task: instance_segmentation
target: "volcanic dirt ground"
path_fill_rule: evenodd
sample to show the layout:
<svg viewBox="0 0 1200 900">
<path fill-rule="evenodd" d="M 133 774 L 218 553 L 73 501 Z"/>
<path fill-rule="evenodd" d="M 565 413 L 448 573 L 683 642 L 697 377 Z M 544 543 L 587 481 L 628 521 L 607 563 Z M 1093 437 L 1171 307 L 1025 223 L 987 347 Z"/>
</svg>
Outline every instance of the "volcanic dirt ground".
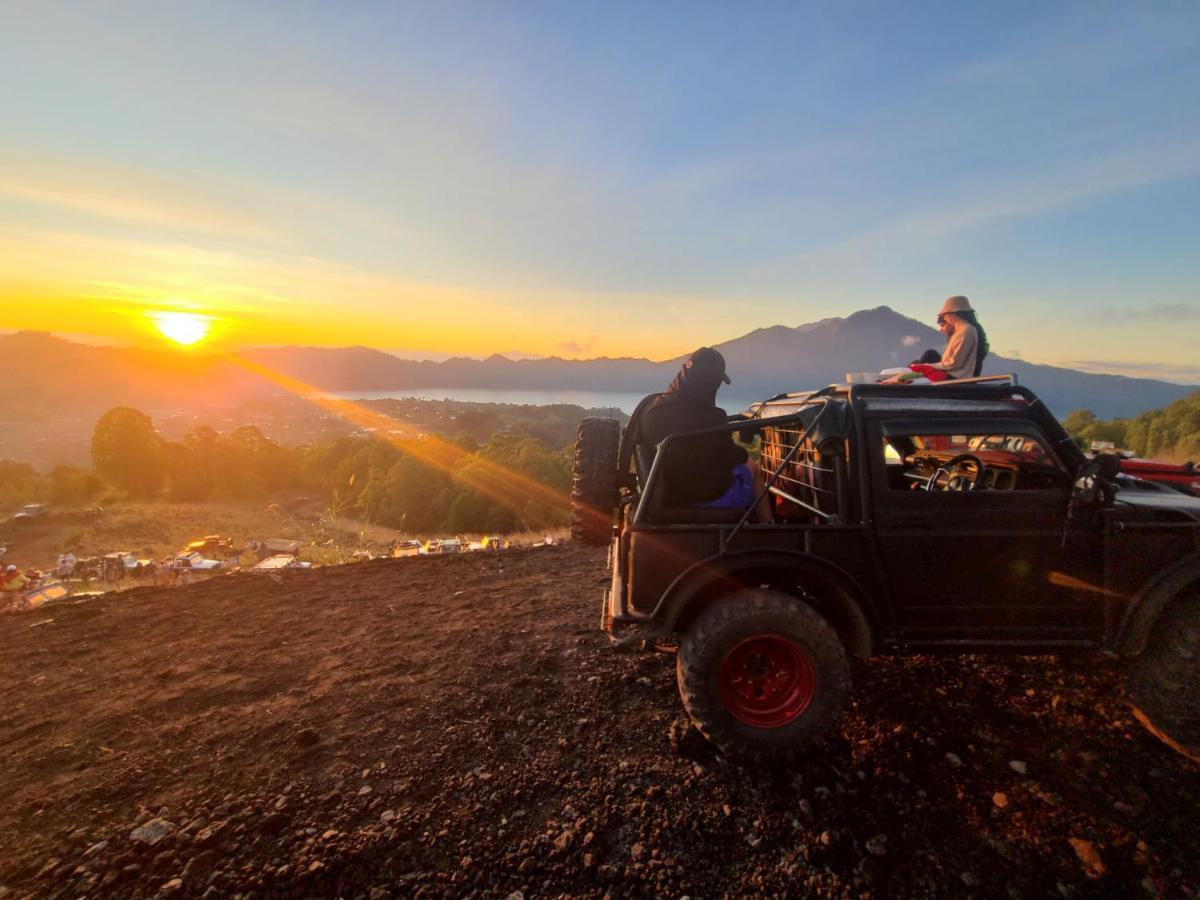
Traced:
<svg viewBox="0 0 1200 900">
<path fill-rule="evenodd" d="M 0 896 L 515 896 L 704 896 L 760 894 L 859 896 L 1195 896 L 1200 879 L 1200 768 L 1159 744 L 1136 723 L 1123 701 L 1119 665 L 1100 659 L 914 657 L 856 664 L 856 700 L 828 745 L 788 771 L 750 771 L 724 759 L 681 720 L 672 655 L 616 653 L 596 625 L 606 576 L 603 551 L 561 546 L 490 555 L 392 560 L 269 576 L 238 574 L 176 589 L 143 589 L 0 618 Z"/>
</svg>

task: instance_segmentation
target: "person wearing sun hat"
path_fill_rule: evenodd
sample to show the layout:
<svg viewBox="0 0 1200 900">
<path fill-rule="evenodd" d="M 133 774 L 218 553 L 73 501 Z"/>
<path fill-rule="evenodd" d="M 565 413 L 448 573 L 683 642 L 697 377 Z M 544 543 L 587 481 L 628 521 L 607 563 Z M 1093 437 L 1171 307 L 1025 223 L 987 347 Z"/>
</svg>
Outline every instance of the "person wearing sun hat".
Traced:
<svg viewBox="0 0 1200 900">
<path fill-rule="evenodd" d="M 976 377 L 980 374 L 983 361 L 989 350 L 986 333 L 978 321 L 976 314 L 966 296 L 957 295 L 947 298 L 937 316 L 938 329 L 948 340 L 939 362 L 925 364 L 928 368 L 944 371 L 948 378 L 956 379 Z"/>
</svg>

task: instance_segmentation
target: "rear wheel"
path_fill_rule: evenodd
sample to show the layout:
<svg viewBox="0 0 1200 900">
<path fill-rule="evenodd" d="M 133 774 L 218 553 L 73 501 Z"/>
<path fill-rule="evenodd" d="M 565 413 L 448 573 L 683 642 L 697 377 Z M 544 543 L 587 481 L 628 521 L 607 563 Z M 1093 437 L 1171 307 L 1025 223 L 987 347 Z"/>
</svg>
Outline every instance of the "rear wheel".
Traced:
<svg viewBox="0 0 1200 900">
<path fill-rule="evenodd" d="M 791 761 L 831 732 L 849 696 L 851 682 L 848 658 L 834 628 L 802 600 L 776 590 L 742 590 L 719 600 L 701 614 L 683 638 L 677 657 L 677 681 L 683 703 L 697 729 L 724 753 L 752 762 L 775 763 Z"/>
<path fill-rule="evenodd" d="M 1178 598 L 1165 609 L 1151 631 L 1144 652 L 1133 664 L 1129 689 L 1137 717 L 1153 733 L 1179 752 L 1200 763 L 1200 591 L 1194 590 L 1190 595 Z"/>
<path fill-rule="evenodd" d="M 611 538 L 613 511 L 618 499 L 618 447 L 620 439 L 620 424 L 616 419 L 589 417 L 580 421 L 574 455 L 571 500 L 571 529 L 573 538 L 595 546 L 604 544 Z"/>
</svg>

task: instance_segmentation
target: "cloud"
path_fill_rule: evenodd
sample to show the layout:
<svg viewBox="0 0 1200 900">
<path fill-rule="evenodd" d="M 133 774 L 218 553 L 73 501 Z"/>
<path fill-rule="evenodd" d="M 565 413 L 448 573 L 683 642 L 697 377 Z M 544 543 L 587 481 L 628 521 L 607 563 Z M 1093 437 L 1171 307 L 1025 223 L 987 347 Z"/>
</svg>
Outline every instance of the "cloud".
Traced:
<svg viewBox="0 0 1200 900">
<path fill-rule="evenodd" d="M 1134 309 L 1103 310 L 1098 314 L 1102 318 L 1117 319 L 1131 321 L 1141 320 L 1150 321 L 1194 321 L 1200 319 L 1200 306 L 1181 303 L 1170 303 Z"/>
<path fill-rule="evenodd" d="M 916 336 L 910 335 L 904 337 L 901 342 L 902 346 L 907 347 L 916 346 L 920 342 L 920 338 Z"/>
<path fill-rule="evenodd" d="M 1115 360 L 1078 360 L 1063 362 L 1064 366 L 1098 374 L 1114 374 L 1145 378 L 1154 378 L 1184 384 L 1200 384 L 1200 366 L 1165 363 L 1143 363 Z"/>
<path fill-rule="evenodd" d="M 599 336 L 594 334 L 578 338 L 569 339 L 556 345 L 557 350 L 569 356 L 584 356 L 589 355 L 599 339 Z"/>
</svg>

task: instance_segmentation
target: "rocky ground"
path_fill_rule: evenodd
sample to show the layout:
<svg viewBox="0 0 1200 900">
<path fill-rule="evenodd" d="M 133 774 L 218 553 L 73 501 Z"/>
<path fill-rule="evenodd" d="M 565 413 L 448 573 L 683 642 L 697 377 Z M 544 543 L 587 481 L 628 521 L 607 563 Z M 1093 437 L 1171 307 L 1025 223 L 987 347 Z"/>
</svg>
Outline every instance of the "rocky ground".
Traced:
<svg viewBox="0 0 1200 900">
<path fill-rule="evenodd" d="M 790 771 L 754 772 L 725 761 L 680 720 L 672 656 L 616 654 L 596 627 L 605 574 L 603 552 L 564 546 L 492 555 L 392 560 L 268 576 L 236 575 L 177 589 L 141 589 L 72 605 L 0 616 L 0 896 L 459 896 L 809 894 L 839 896 L 1196 896 L 1200 882 L 1200 769 L 1144 734 L 1123 703 L 1118 665 L 1094 658 L 917 658 L 874 660 L 856 668 L 856 700 L 830 745 Z"/>
</svg>

